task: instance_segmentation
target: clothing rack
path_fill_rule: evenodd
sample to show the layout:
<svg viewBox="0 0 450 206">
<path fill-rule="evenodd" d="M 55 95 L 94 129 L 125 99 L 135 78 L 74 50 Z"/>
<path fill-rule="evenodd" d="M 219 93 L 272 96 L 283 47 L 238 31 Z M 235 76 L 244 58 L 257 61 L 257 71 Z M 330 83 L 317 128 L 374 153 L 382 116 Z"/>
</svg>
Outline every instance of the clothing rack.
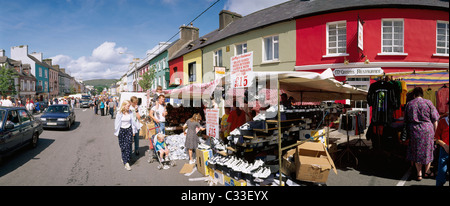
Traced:
<svg viewBox="0 0 450 206">
<path fill-rule="evenodd" d="M 347 131 L 347 141 L 346 148 L 338 158 L 340 164 L 342 163 L 342 159 L 346 154 L 347 156 L 347 162 L 351 161 L 350 160 L 350 156 L 354 157 L 354 158 L 356 161 L 356 167 L 358 164 L 358 159 L 351 150 L 350 147 L 350 136 L 348 130 Z M 345 114 L 346 114 L 346 120 L 347 126 L 349 123 L 349 118 L 348 118 L 350 114 L 362 112 L 358 110 L 352 110 L 348 111 L 348 109 Z M 360 133 L 359 136 L 360 137 Z M 360 139 L 362 138 L 358 138 Z"/>
</svg>

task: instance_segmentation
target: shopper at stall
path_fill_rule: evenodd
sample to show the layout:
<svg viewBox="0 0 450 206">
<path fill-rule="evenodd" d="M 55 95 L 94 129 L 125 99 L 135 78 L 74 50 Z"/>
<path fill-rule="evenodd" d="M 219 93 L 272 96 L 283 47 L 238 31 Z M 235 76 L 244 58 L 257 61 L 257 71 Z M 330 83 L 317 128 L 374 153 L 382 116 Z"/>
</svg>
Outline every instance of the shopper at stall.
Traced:
<svg viewBox="0 0 450 206">
<path fill-rule="evenodd" d="M 237 128 L 246 123 L 246 115 L 244 111 L 239 108 L 239 104 L 237 101 L 233 101 L 233 111 L 231 111 L 227 121 L 229 123 L 228 127 L 229 127 L 228 131 L 230 131 L 230 132 Z"/>
<path fill-rule="evenodd" d="M 435 136 L 436 142 L 438 146 L 439 144 L 439 150 L 438 169 L 436 179 L 436 186 L 443 186 L 446 182 L 446 174 L 448 170 L 449 147 L 449 123 L 448 110 L 447 113 L 447 117 L 443 118 L 439 121 Z"/>
<path fill-rule="evenodd" d="M 435 131 L 437 127 L 437 120 L 439 119 L 439 115 L 436 109 L 430 100 L 423 99 L 423 92 L 422 88 L 418 87 L 413 90 L 414 99 L 409 102 L 406 107 L 405 117 L 405 121 L 407 125 L 407 134 L 410 139 L 407 154 L 407 159 L 415 163 L 417 171 L 417 179 L 418 181 L 422 180 L 422 166 L 425 165 L 425 172 L 424 177 L 434 176 L 433 175 L 430 170 L 431 163 L 433 160 L 433 152 Z"/>
<path fill-rule="evenodd" d="M 193 159 L 193 150 L 197 149 L 199 142 L 199 140 L 197 134 L 197 128 L 200 128 L 200 130 L 204 130 L 207 128 L 203 128 L 200 124 L 199 121 L 201 120 L 201 116 L 198 112 L 192 116 L 192 118 L 187 121 L 185 127 L 182 129 L 185 130 L 187 126 L 187 131 L 185 145 L 186 149 L 188 149 L 189 157 L 189 164 L 193 164 L 195 163 L 195 159 Z"/>
<path fill-rule="evenodd" d="M 157 100 L 156 105 L 151 108 L 149 116 L 153 119 L 154 123 L 155 121 L 156 132 L 159 133 L 165 134 L 165 123 L 166 119 L 165 118 L 167 114 L 167 112 L 166 108 L 164 104 L 165 100 L 165 96 L 160 94 Z"/>
<path fill-rule="evenodd" d="M 231 109 L 229 107 L 225 107 L 225 114 L 222 116 L 221 123 L 220 122 L 222 137 L 221 135 L 222 140 L 225 140 L 229 135 L 230 131 L 228 129 L 229 122 L 227 120 L 229 116 L 230 112 Z"/>
<path fill-rule="evenodd" d="M 130 159 L 132 150 L 132 136 L 137 133 L 137 128 L 133 120 L 132 111 L 130 110 L 131 102 L 127 100 L 122 103 L 122 104 L 115 120 L 115 131 L 113 135 L 118 136 L 119 144 L 121 150 L 122 156 L 122 162 L 125 166 L 125 169 L 129 171 L 131 168 L 129 164 Z"/>
</svg>

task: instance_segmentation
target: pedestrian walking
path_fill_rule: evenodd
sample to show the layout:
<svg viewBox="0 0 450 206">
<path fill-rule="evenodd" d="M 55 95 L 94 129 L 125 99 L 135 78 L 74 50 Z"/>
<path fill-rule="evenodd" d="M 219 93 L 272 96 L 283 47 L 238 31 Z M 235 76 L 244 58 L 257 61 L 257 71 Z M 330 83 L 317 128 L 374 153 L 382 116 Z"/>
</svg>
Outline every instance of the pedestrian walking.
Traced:
<svg viewBox="0 0 450 206">
<path fill-rule="evenodd" d="M 132 113 L 130 109 L 131 102 L 127 100 L 123 102 L 116 117 L 115 122 L 115 131 L 113 135 L 118 136 L 119 146 L 121 150 L 122 158 L 122 162 L 124 165 L 126 170 L 131 170 L 129 163 L 131 155 L 132 149 L 132 139 L 133 135 L 137 132 L 137 128 L 132 118 Z"/>
<path fill-rule="evenodd" d="M 415 163 L 417 171 L 417 179 L 418 181 L 422 180 L 422 166 L 425 166 L 424 177 L 432 177 L 433 174 L 430 170 L 431 163 L 433 159 L 434 141 L 435 131 L 437 127 L 437 120 L 439 119 L 439 115 L 436 109 L 433 105 L 431 101 L 423 98 L 423 91 L 421 87 L 417 87 L 412 91 L 414 98 L 406 106 L 405 119 L 407 130 L 407 134 L 410 139 L 407 152 L 407 159 Z"/>
<path fill-rule="evenodd" d="M 101 116 L 104 116 L 105 114 L 105 103 L 103 98 L 100 102 L 100 106 L 99 107 L 101 112 Z"/>
<path fill-rule="evenodd" d="M 115 102 L 111 99 L 111 101 L 110 99 L 107 106 L 109 110 L 109 114 L 111 115 L 111 119 L 115 118 L 114 117 L 114 112 L 116 108 L 116 106 Z"/>
<path fill-rule="evenodd" d="M 201 120 L 201 116 L 199 113 L 195 113 L 192 118 L 187 121 L 183 130 L 185 130 L 187 126 L 187 131 L 185 145 L 186 149 L 188 149 L 189 157 L 189 164 L 194 164 L 195 160 L 193 158 L 193 151 L 198 148 L 199 140 L 197 134 L 197 127 L 201 130 L 205 130 L 207 128 L 203 128 L 200 124 L 199 121 Z"/>
<path fill-rule="evenodd" d="M 95 115 L 98 115 L 98 108 L 99 100 L 98 99 L 94 99 L 94 111 Z"/>
<path fill-rule="evenodd" d="M 449 146 L 449 119 L 448 115 L 449 113 L 447 110 L 447 116 L 439 121 L 435 136 L 436 142 L 439 147 L 440 152 L 439 150 L 438 169 L 436 179 L 436 186 L 443 186 L 446 182 L 446 174 L 448 170 Z"/>
<path fill-rule="evenodd" d="M 140 124 L 141 117 L 139 114 L 138 98 L 136 96 L 132 96 L 130 99 L 131 105 L 130 109 L 132 113 L 132 117 L 135 122 L 136 122 L 137 128 L 137 132 L 134 136 L 134 142 L 135 148 L 134 146 L 135 155 L 139 155 L 139 137 L 140 129 L 142 126 L 141 122 Z"/>
</svg>

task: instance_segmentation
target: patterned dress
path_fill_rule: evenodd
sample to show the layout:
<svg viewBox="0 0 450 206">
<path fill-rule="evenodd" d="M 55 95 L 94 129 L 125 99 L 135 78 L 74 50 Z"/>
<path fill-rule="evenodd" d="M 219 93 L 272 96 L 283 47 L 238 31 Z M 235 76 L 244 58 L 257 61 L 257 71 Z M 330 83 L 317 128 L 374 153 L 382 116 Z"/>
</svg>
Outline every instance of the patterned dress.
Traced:
<svg viewBox="0 0 450 206">
<path fill-rule="evenodd" d="M 436 109 L 433 105 L 431 101 L 426 99 L 420 98 L 416 98 L 407 103 L 406 107 L 405 118 L 407 125 L 407 134 L 410 139 L 407 154 L 407 159 L 414 162 L 422 164 L 427 164 L 433 161 L 434 139 L 434 127 L 433 123 L 439 120 L 439 115 Z"/>
</svg>

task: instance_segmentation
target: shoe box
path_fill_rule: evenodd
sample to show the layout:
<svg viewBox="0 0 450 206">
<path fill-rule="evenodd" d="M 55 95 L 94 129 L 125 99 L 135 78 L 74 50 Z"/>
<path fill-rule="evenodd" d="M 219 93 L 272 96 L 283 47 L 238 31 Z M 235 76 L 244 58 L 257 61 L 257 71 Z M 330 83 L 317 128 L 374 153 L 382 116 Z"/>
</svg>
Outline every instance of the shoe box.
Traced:
<svg viewBox="0 0 450 206">
<path fill-rule="evenodd" d="M 208 165 L 207 161 L 211 158 L 213 157 L 213 153 L 211 149 L 204 150 L 198 149 L 196 149 L 196 162 L 197 170 L 202 174 L 205 176 L 209 176 L 210 172 L 210 168 L 206 165 Z"/>
<path fill-rule="evenodd" d="M 333 161 L 326 149 L 326 147 L 323 143 L 319 142 L 306 142 L 296 147 L 295 156 L 294 154 L 295 162 L 295 171 L 297 180 L 312 182 L 326 183 L 329 173 L 332 168 L 337 175 L 337 171 Z"/>
<path fill-rule="evenodd" d="M 227 186 L 247 186 L 247 182 L 244 180 L 240 179 L 238 180 L 232 177 L 225 175 L 224 176 L 224 185 Z"/>
</svg>

